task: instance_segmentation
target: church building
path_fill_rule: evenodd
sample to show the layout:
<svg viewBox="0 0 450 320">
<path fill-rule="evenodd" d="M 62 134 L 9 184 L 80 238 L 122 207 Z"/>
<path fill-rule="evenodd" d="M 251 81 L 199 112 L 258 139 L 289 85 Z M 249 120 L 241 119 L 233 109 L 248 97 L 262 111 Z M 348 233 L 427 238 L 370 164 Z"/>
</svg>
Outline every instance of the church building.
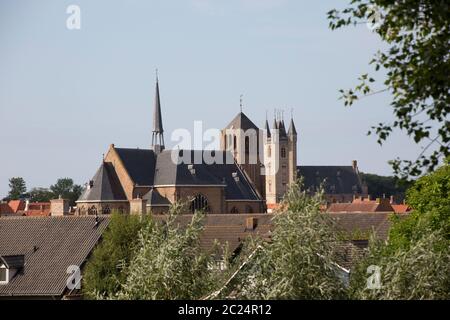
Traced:
<svg viewBox="0 0 450 320">
<path fill-rule="evenodd" d="M 277 207 L 289 187 L 298 177 L 303 176 L 305 188 L 312 193 L 316 192 L 321 185 L 325 188 L 327 202 L 343 202 L 350 201 L 356 196 L 367 196 L 367 188 L 361 180 L 355 160 L 351 166 L 297 166 L 297 132 L 292 116 L 287 131 L 284 120 L 281 116 L 276 116 L 271 129 L 267 118 L 263 130 L 259 129 L 242 111 L 221 132 L 220 150 L 166 150 L 165 147 L 158 78 L 156 84 L 151 149 L 119 148 L 112 144 L 94 176 L 89 182 L 77 202 L 77 215 L 109 214 L 113 210 L 125 213 L 148 213 L 159 214 L 167 212 L 171 204 L 178 202 L 184 203 L 186 213 L 202 210 L 208 213 L 264 213 Z"/>
</svg>

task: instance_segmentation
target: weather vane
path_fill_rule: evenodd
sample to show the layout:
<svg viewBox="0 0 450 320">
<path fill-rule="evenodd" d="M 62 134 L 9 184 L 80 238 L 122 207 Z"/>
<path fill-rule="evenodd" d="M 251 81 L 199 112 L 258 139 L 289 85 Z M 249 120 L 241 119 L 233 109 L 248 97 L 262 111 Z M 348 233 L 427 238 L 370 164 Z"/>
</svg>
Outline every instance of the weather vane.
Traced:
<svg viewBox="0 0 450 320">
<path fill-rule="evenodd" d="M 240 112 L 242 112 L 243 106 L 243 94 L 241 94 L 240 97 Z"/>
</svg>

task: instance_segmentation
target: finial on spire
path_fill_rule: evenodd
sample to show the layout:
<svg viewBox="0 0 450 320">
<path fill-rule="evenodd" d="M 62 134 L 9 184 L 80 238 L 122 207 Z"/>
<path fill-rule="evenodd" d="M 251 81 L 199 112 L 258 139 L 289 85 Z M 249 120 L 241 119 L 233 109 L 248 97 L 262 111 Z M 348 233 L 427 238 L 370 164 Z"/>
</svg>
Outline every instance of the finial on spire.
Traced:
<svg viewBox="0 0 450 320">
<path fill-rule="evenodd" d="M 243 106 L 243 94 L 241 94 L 240 97 L 240 111 L 242 114 Z"/>
<path fill-rule="evenodd" d="M 290 109 L 291 113 L 291 119 L 293 119 L 293 114 L 294 108 L 292 108 Z"/>
<path fill-rule="evenodd" d="M 158 68 L 156 68 L 155 71 L 156 78 L 156 82 L 158 82 Z"/>
</svg>

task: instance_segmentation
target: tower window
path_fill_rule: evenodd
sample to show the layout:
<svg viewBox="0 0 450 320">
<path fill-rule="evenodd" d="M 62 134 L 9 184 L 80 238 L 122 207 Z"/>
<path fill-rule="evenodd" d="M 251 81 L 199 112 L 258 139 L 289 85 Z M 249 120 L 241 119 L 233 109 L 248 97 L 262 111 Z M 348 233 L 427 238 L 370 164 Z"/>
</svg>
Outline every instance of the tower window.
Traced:
<svg viewBox="0 0 450 320">
<path fill-rule="evenodd" d="M 282 158 L 286 158 L 286 148 L 282 147 L 284 148 L 281 148 L 281 156 Z"/>
<path fill-rule="evenodd" d="M 245 138 L 245 153 L 247 154 L 249 153 L 249 149 L 250 145 L 249 147 L 250 141 L 250 139 L 247 135 Z"/>
<path fill-rule="evenodd" d="M 190 209 L 192 213 L 202 210 L 202 211 L 209 212 L 210 210 L 207 198 L 204 196 L 200 194 L 198 194 L 191 200 Z"/>
<path fill-rule="evenodd" d="M 237 149 L 237 138 L 235 134 L 233 137 L 233 146 L 235 152 Z"/>
</svg>

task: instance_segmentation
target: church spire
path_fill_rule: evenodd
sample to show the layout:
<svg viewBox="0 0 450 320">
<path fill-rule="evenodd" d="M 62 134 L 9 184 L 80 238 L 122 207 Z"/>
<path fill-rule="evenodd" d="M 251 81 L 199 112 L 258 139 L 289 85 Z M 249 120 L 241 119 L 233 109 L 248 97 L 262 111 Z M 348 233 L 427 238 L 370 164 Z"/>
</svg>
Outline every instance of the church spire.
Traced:
<svg viewBox="0 0 450 320">
<path fill-rule="evenodd" d="M 156 69 L 156 79 L 155 100 L 153 118 L 152 142 L 152 148 L 156 151 L 162 151 L 164 148 L 164 139 L 163 132 L 164 132 L 163 128 L 161 110 L 160 100 L 159 85 L 158 72 Z"/>
<path fill-rule="evenodd" d="M 297 133 L 293 119 L 293 115 L 291 113 L 291 118 L 290 125 L 288 131 L 288 136 L 290 137 L 297 136 Z"/>
</svg>

